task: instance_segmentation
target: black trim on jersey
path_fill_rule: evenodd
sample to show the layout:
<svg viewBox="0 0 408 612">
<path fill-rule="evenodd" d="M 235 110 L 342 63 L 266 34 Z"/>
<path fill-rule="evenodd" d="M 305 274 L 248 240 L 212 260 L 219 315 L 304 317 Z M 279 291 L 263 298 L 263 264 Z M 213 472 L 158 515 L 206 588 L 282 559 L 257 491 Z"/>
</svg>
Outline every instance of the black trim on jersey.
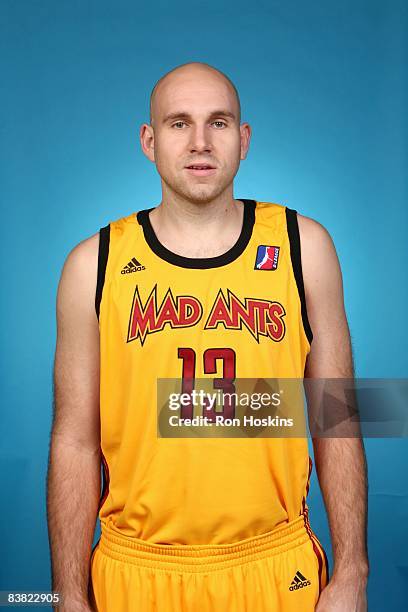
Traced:
<svg viewBox="0 0 408 612">
<path fill-rule="evenodd" d="M 98 320 L 99 320 L 100 306 L 105 278 L 105 275 L 109 252 L 110 234 L 110 223 L 107 226 L 100 228 L 99 233 L 98 266 L 97 277 L 97 282 L 95 298 L 95 307 Z"/>
<path fill-rule="evenodd" d="M 150 248 L 157 256 L 174 265 L 186 268 L 203 269 L 214 268 L 229 264 L 241 255 L 248 244 L 251 237 L 255 220 L 255 215 L 256 201 L 248 199 L 240 199 L 244 205 L 244 209 L 243 222 L 240 235 L 236 243 L 226 252 L 218 256 L 206 258 L 192 258 L 179 255 L 166 248 L 158 239 L 150 222 L 149 213 L 153 208 L 142 210 L 137 213 L 137 220 L 142 227 L 145 239 Z"/>
<path fill-rule="evenodd" d="M 301 311 L 303 324 L 306 335 L 310 344 L 313 339 L 313 335 L 308 318 L 307 313 L 306 303 L 301 260 L 301 249 L 300 238 L 297 215 L 297 211 L 286 207 L 286 214 L 287 228 L 290 245 L 290 250 L 292 265 L 301 303 Z"/>
<path fill-rule="evenodd" d="M 90 560 L 91 561 L 94 554 L 99 543 L 100 543 L 101 538 L 100 536 L 94 545 L 91 551 Z"/>
</svg>

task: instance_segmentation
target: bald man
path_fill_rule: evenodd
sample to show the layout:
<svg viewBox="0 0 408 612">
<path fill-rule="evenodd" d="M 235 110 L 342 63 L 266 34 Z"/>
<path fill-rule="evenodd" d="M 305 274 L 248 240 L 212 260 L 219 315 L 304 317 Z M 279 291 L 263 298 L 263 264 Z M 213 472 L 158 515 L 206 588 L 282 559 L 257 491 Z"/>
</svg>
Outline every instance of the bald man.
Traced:
<svg viewBox="0 0 408 612">
<path fill-rule="evenodd" d="M 58 330 L 54 372 L 55 408 L 51 440 L 47 503 L 54 589 L 61 595 L 60 610 L 72 612 L 182 611 L 276 611 L 361 612 L 366 609 L 367 554 L 366 549 L 366 479 L 364 451 L 360 438 L 313 438 L 315 461 L 330 524 L 335 565 L 330 580 L 326 554 L 310 524 L 307 500 L 312 466 L 303 419 L 297 394 L 291 407 L 299 435 L 287 434 L 289 420 L 272 418 L 278 414 L 272 404 L 261 412 L 271 428 L 242 426 L 238 392 L 242 381 L 352 377 L 353 369 L 350 340 L 344 308 L 341 273 L 334 245 L 327 231 L 317 222 L 281 204 L 233 197 L 233 180 L 250 147 L 251 128 L 242 122 L 238 92 L 228 77 L 208 64 L 195 62 L 176 67 L 157 82 L 150 99 L 150 123 L 141 125 L 140 140 L 144 155 L 157 166 L 163 195 L 159 204 L 115 219 L 71 250 L 62 270 L 57 299 Z M 193 393 L 201 380 L 222 396 L 221 402 L 192 402 Z M 92 551 L 95 521 L 99 515 L 102 535 Z M 168 380 L 178 405 L 169 412 Z M 199 432 L 190 425 L 206 422 Z"/>
</svg>

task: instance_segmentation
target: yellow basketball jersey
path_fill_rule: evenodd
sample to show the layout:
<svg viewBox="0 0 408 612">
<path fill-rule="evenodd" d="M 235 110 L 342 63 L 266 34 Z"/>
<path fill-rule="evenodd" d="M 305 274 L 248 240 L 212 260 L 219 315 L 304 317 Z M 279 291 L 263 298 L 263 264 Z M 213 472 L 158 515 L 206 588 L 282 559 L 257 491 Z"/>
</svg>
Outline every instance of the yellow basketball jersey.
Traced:
<svg viewBox="0 0 408 612">
<path fill-rule="evenodd" d="M 231 543 L 264 533 L 299 516 L 304 510 L 311 468 L 306 437 L 202 438 L 162 438 L 157 435 L 157 379 L 208 378 L 302 378 L 313 335 L 307 317 L 301 265 L 300 244 L 296 211 L 280 204 L 243 200 L 244 218 L 240 236 L 232 248 L 220 256 L 207 258 L 187 258 L 171 252 L 159 242 L 150 223 L 149 208 L 115 220 L 100 230 L 97 291 L 95 302 L 100 331 L 100 393 L 101 445 L 104 473 L 104 484 L 99 511 L 100 520 L 121 534 L 160 544 L 218 544 Z"/>
</svg>

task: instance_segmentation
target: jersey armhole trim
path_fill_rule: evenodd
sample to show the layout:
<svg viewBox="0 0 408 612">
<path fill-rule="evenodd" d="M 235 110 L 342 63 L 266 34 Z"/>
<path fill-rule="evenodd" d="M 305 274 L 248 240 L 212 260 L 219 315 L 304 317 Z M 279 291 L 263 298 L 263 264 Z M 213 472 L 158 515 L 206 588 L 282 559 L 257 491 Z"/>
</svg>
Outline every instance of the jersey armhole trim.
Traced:
<svg viewBox="0 0 408 612">
<path fill-rule="evenodd" d="M 310 345 L 313 339 L 313 335 L 307 314 L 307 310 L 301 260 L 301 249 L 300 238 L 297 215 L 297 211 L 286 207 L 285 211 L 286 215 L 287 228 L 290 246 L 290 250 L 292 265 L 301 304 L 301 311 L 304 330 Z"/>
<path fill-rule="evenodd" d="M 100 306 L 104 283 L 109 251 L 110 235 L 110 223 L 107 226 L 100 228 L 99 233 L 98 263 L 96 292 L 95 297 L 95 308 L 97 317 L 99 322 Z"/>
</svg>

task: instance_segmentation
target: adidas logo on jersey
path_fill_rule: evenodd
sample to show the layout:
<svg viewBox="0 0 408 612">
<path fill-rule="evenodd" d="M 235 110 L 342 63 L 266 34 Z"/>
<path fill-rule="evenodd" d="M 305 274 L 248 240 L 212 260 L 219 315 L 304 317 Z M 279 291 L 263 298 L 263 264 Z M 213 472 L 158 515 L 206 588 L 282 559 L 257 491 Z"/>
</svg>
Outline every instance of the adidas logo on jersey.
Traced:
<svg viewBox="0 0 408 612">
<path fill-rule="evenodd" d="M 121 271 L 121 274 L 126 274 L 139 271 L 147 269 L 144 267 L 146 266 L 141 265 L 139 261 L 134 257 L 129 261 L 130 262 L 126 265 L 125 265 Z"/>
<path fill-rule="evenodd" d="M 311 584 L 310 580 L 309 580 L 302 575 L 300 571 L 297 571 L 293 579 L 289 588 L 290 591 L 294 591 L 308 586 Z"/>
</svg>

